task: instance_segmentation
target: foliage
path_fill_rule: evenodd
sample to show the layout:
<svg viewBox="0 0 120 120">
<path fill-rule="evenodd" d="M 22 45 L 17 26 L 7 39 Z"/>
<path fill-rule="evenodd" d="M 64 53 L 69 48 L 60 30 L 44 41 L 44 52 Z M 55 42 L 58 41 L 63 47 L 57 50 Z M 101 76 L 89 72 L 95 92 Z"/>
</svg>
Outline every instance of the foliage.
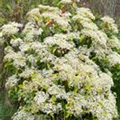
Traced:
<svg viewBox="0 0 120 120">
<path fill-rule="evenodd" d="M 64 119 L 69 120 L 82 120 L 86 119 L 90 120 L 111 120 L 118 117 L 117 112 L 115 96 L 111 89 L 114 85 L 112 77 L 113 76 L 118 73 L 115 71 L 117 66 L 119 71 L 120 57 L 119 52 L 120 42 L 118 39 L 118 30 L 116 25 L 113 19 L 107 16 L 98 19 L 93 15 L 89 9 L 84 7 L 78 8 L 77 3 L 70 0 L 62 0 L 56 7 L 52 7 L 48 6 L 40 5 L 27 13 L 26 17 L 28 21 L 26 24 L 11 22 L 2 26 L 0 29 L 0 41 L 4 44 L 5 48 L 4 65 L 5 63 L 4 69 L 9 70 L 9 76 L 6 82 L 6 88 L 12 101 L 17 102 L 19 106 L 18 110 L 11 119 L 16 120 L 48 120 L 46 119 L 55 120 L 60 120 Z"/>
<path fill-rule="evenodd" d="M 16 109 L 12 106 L 7 106 L 5 102 L 6 101 L 5 98 L 3 90 L 1 93 L 0 91 L 0 97 L 1 95 L 0 100 L 0 119 L 3 120 L 10 120 L 12 114 L 13 115 L 15 113 Z"/>
<path fill-rule="evenodd" d="M 55 1 L 51 0 L 0 0 L 0 17 L 1 15 L 0 20 L 0 26 L 8 22 L 9 21 L 25 22 L 25 15 L 27 12 L 29 10 L 35 7 L 40 4 L 44 4 L 55 5 L 53 6 L 57 5 L 57 4 L 59 0 L 53 0 Z"/>
</svg>

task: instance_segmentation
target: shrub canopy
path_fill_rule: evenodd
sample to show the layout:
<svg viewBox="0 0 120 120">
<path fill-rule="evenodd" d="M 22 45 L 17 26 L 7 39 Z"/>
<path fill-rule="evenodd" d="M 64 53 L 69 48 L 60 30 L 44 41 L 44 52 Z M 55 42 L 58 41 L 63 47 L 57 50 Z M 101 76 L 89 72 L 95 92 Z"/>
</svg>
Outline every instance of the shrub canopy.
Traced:
<svg viewBox="0 0 120 120">
<path fill-rule="evenodd" d="M 73 120 L 84 119 L 107 120 L 111 120 L 117 117 L 117 113 L 115 95 L 112 93 L 111 88 L 114 85 L 111 72 L 109 71 L 115 66 L 120 64 L 120 56 L 118 52 L 120 48 L 120 42 L 117 37 L 118 31 L 117 27 L 113 19 L 107 16 L 100 18 L 96 18 L 91 12 L 88 8 L 77 7 L 76 3 L 69 0 L 62 0 L 58 5 L 58 7 L 53 7 L 40 5 L 36 8 L 28 12 L 26 16 L 28 22 L 25 24 L 13 22 L 3 25 L 0 29 L 0 40 L 5 46 L 5 54 L 4 59 L 5 67 L 9 72 L 9 76 L 7 80 L 5 85 L 11 99 L 19 104 L 18 110 L 11 119 L 16 120 L 36 120 L 59 119 Z"/>
</svg>

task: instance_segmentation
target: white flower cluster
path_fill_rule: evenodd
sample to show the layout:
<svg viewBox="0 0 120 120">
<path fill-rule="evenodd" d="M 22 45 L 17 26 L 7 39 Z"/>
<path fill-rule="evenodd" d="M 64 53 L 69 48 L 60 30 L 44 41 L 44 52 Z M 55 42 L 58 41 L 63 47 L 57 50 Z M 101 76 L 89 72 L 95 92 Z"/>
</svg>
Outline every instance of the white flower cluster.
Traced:
<svg viewBox="0 0 120 120">
<path fill-rule="evenodd" d="M 14 120 L 35 120 L 35 117 L 31 114 L 27 112 L 23 109 L 22 109 L 16 113 L 14 117 L 13 115 Z"/>
<path fill-rule="evenodd" d="M 117 25 L 116 25 L 114 20 L 110 17 L 109 16 L 105 16 L 102 18 L 101 19 L 104 23 L 105 28 L 115 33 L 118 33 L 118 29 Z"/>
<path fill-rule="evenodd" d="M 70 23 L 69 16 L 71 15 L 70 13 L 62 14 L 60 10 L 57 8 L 48 6 L 44 7 L 43 5 L 39 5 L 39 8 L 34 9 L 29 12 L 28 12 L 27 16 L 29 21 L 36 21 L 34 20 L 38 21 L 38 23 L 42 26 L 50 25 L 54 23 L 54 27 L 57 26 L 58 26 L 62 29 L 66 31 L 68 31 L 70 28 L 69 21 Z"/>
<path fill-rule="evenodd" d="M 112 38 L 108 40 L 108 46 L 112 48 L 114 48 L 120 50 L 120 41 L 116 36 L 112 36 Z"/>
<path fill-rule="evenodd" d="M 83 28 L 91 29 L 94 30 L 98 30 L 98 29 L 97 25 L 92 21 L 96 19 L 95 18 L 93 14 L 91 13 L 90 9 L 86 8 L 81 8 L 83 7 L 79 8 L 78 7 L 76 15 L 74 17 L 73 15 L 73 19 L 72 17 L 73 21 L 77 22 L 83 26 Z"/>
<path fill-rule="evenodd" d="M 112 44 L 113 40 L 107 36 L 108 35 L 101 30 L 97 28 L 99 27 L 94 23 L 95 17 L 88 8 L 78 8 L 74 9 L 74 14 L 66 12 L 62 14 L 60 8 L 54 7 L 39 5 L 39 7 L 32 10 L 27 14 L 28 20 L 24 28 L 19 34 L 21 34 L 20 38 L 15 36 L 14 37 L 14 33 L 18 33 L 20 25 L 16 23 L 10 23 L 15 30 L 15 32 L 8 31 L 9 25 L 5 25 L 1 28 L 0 33 L 1 34 L 0 38 L 4 40 L 8 45 L 5 49 L 5 56 L 4 58 L 5 64 L 8 64 L 8 70 L 9 68 L 9 62 L 14 68 L 13 75 L 9 77 L 6 83 L 6 88 L 13 89 L 11 88 L 17 87 L 17 95 L 18 101 L 22 102 L 22 109 L 19 109 L 17 113 L 16 112 L 12 118 L 14 120 L 37 120 L 36 116 L 46 115 L 52 117 L 57 114 L 58 116 L 62 113 L 66 112 L 68 119 L 72 116 L 74 116 L 79 119 L 82 119 L 83 115 L 88 114 L 92 114 L 92 117 L 98 120 L 111 120 L 117 117 L 117 111 L 115 97 L 112 92 L 111 88 L 114 84 L 110 72 L 106 73 L 101 70 L 99 66 L 91 59 L 95 57 L 100 60 L 104 57 L 108 59 L 108 67 L 111 67 L 117 64 L 120 64 L 120 55 L 116 52 L 111 49 L 116 48 L 119 41 L 116 36 L 113 38 L 116 43 Z M 74 28 L 75 26 L 81 24 L 83 28 Z M 5 39 L 7 35 L 12 35 L 13 35 L 9 37 L 9 40 Z M 64 2 L 70 3 L 69 0 Z"/>
<path fill-rule="evenodd" d="M 62 49 L 68 49 L 69 50 L 73 48 L 74 46 L 75 45 L 71 42 L 72 43 L 68 43 L 66 40 L 67 38 L 68 37 L 62 34 L 57 34 L 53 37 L 46 37 L 44 41 L 45 44 L 52 47 L 53 45 L 57 45 L 58 46 Z"/>
<path fill-rule="evenodd" d="M 11 51 L 10 53 L 8 52 L 4 58 L 5 61 L 13 62 L 13 65 L 17 67 L 21 66 L 22 67 L 26 65 L 26 59 L 24 55 L 25 54 L 20 53 L 22 52 L 17 52 Z"/>
<path fill-rule="evenodd" d="M 92 39 L 93 45 L 97 45 L 98 44 L 102 46 L 102 47 L 106 47 L 106 43 L 108 39 L 106 34 L 101 31 L 97 30 L 98 31 L 84 29 L 81 31 L 82 34 L 86 36 L 91 38 Z"/>
<path fill-rule="evenodd" d="M 109 63 L 113 66 L 116 64 L 120 64 L 120 55 L 115 52 L 113 52 L 107 56 L 109 61 L 111 62 Z"/>
<path fill-rule="evenodd" d="M 5 25 L 4 24 L 1 28 L 2 31 L 1 32 L 2 35 L 11 35 L 15 34 L 19 31 L 19 27 L 20 28 L 24 25 L 14 22 L 10 22 L 9 24 Z"/>
<path fill-rule="evenodd" d="M 72 3 L 72 0 L 61 0 L 61 3 L 66 4 Z"/>
<path fill-rule="evenodd" d="M 16 75 L 12 75 L 14 76 L 9 77 L 9 79 L 8 79 L 6 84 L 6 88 L 11 88 L 15 87 L 18 83 L 19 80 Z"/>
<path fill-rule="evenodd" d="M 42 28 L 39 28 L 35 26 L 36 25 L 31 22 L 28 22 L 25 27 L 23 31 L 23 34 L 27 35 L 26 36 L 26 40 L 29 41 L 27 40 L 32 41 L 33 41 L 34 37 L 37 36 L 41 35 L 43 31 Z"/>
<path fill-rule="evenodd" d="M 75 2 L 79 3 L 81 1 L 79 0 L 61 0 L 60 2 L 63 4 L 68 4 L 66 5 L 73 3 L 71 2 Z"/>
</svg>

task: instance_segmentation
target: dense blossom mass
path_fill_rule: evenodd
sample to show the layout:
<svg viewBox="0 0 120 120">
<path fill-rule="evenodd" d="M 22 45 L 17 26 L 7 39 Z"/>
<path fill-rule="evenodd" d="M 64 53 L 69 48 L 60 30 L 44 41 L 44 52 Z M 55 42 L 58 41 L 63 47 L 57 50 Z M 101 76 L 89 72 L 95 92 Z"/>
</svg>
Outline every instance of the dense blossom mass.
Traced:
<svg viewBox="0 0 120 120">
<path fill-rule="evenodd" d="M 13 115 L 12 120 L 44 120 L 53 119 L 80 120 L 87 119 L 86 115 L 87 116 L 92 119 L 99 120 L 111 120 L 117 117 L 117 113 L 115 95 L 111 90 L 111 88 L 114 84 L 110 71 L 105 71 L 101 69 L 99 65 L 96 61 L 100 61 L 103 66 L 110 68 L 120 63 L 120 56 L 115 50 L 120 48 L 120 42 L 116 36 L 118 29 L 113 19 L 107 16 L 104 17 L 99 20 L 101 25 L 101 26 L 98 25 L 95 17 L 88 8 L 72 6 L 72 0 L 62 0 L 60 3 L 60 7 L 53 7 L 40 5 L 36 8 L 27 13 L 27 18 L 28 22 L 24 25 L 19 23 L 13 22 L 3 25 L 0 29 L 0 40 L 5 46 L 5 56 L 4 58 L 5 68 L 9 70 L 9 76 L 6 82 L 6 88 L 8 91 L 10 96 L 15 98 L 19 104 L 19 108 L 17 112 Z M 107 32 L 109 31 L 113 33 L 109 38 Z M 59 8 L 64 5 L 64 12 Z"/>
</svg>

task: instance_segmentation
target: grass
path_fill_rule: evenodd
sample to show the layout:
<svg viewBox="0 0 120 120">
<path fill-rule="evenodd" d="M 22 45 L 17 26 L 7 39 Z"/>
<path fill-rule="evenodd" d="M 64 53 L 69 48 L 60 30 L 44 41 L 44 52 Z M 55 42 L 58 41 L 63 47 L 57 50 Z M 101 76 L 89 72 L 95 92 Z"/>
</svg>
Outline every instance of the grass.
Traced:
<svg viewBox="0 0 120 120">
<path fill-rule="evenodd" d="M 4 91 L 0 91 L 0 120 L 11 120 L 11 116 L 15 113 L 16 109 L 13 107 L 7 106 L 5 102 L 5 92 Z"/>
</svg>

